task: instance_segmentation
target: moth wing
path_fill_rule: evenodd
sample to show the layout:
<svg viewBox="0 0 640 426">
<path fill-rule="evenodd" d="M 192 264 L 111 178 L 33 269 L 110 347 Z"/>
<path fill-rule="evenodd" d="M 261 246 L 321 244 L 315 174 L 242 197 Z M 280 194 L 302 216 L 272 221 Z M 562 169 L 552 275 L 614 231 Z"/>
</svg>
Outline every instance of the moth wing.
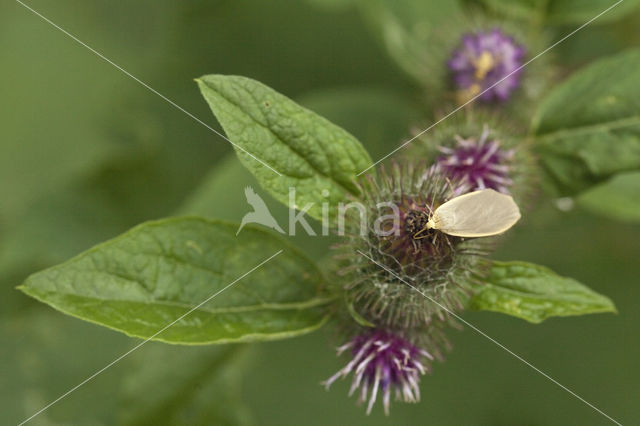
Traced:
<svg viewBox="0 0 640 426">
<path fill-rule="evenodd" d="M 432 219 L 434 228 L 452 236 L 469 237 L 483 237 L 495 235 L 502 233 L 509 229 L 520 219 L 521 215 L 517 205 L 511 196 L 497 192 L 491 189 L 485 189 L 466 194 L 452 199 L 439 206 L 435 211 Z"/>
</svg>

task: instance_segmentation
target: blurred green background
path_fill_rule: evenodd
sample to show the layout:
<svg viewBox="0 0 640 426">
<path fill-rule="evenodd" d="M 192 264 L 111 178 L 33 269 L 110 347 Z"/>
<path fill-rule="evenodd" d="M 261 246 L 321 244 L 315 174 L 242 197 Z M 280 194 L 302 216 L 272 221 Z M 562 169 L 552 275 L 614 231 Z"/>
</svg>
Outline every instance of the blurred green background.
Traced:
<svg viewBox="0 0 640 426">
<path fill-rule="evenodd" d="M 179 214 L 199 214 L 237 221 L 245 214 L 244 185 L 257 185 L 236 159 L 229 144 L 14 1 L 0 4 L 0 271 L 0 424 L 17 424 L 140 341 L 72 318 L 37 303 L 14 289 L 29 273 L 61 261 L 144 220 Z M 30 424 L 215 424 L 306 425 L 343 424 L 524 425 L 608 424 L 608 420 L 472 330 L 450 332 L 455 347 L 445 364 L 436 364 L 433 375 L 422 378 L 423 399 L 418 405 L 395 404 L 387 419 L 378 405 L 369 417 L 347 397 L 348 383 L 339 383 L 328 393 L 319 384 L 347 362 L 334 357 L 335 338 L 328 330 L 293 340 L 244 346 L 185 348 L 149 343 L 34 419 Z M 385 154 L 409 135 L 410 125 L 431 118 L 419 109 L 422 94 L 387 55 L 377 32 L 349 1 L 199 0 L 180 1 L 32 0 L 27 4 L 211 126 L 219 129 L 192 79 L 207 73 L 239 74 L 258 79 L 355 133 L 375 158 Z M 500 259 L 533 261 L 580 280 L 614 300 L 620 314 L 553 319 L 536 326 L 493 313 L 468 313 L 466 319 L 623 424 L 640 420 L 640 325 L 638 273 L 640 226 L 595 216 L 578 207 L 563 214 L 547 202 L 531 213 L 524 225 L 515 230 L 496 255 Z M 636 43 L 640 17 L 632 15 L 619 22 L 591 27 L 561 46 L 552 55 L 568 70 Z M 328 240 L 294 239 L 315 258 L 325 253 Z M 284 214 L 268 196 L 267 203 Z"/>
</svg>

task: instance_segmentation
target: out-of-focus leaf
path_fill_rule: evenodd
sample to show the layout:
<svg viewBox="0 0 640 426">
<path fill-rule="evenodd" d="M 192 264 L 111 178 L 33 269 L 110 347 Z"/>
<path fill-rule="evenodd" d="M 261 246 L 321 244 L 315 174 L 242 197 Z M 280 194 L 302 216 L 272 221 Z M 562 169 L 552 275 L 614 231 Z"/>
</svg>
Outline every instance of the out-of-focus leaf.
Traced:
<svg viewBox="0 0 640 426">
<path fill-rule="evenodd" d="M 523 262 L 494 262 L 489 276 L 482 285 L 477 286 L 475 294 L 469 304 L 472 309 L 498 312 L 524 319 L 533 323 L 538 323 L 550 317 L 559 316 L 569 316 L 593 313 L 616 312 L 616 308 L 610 299 L 591 290 L 582 284 L 570 278 L 562 277 L 545 267 Z"/>
<path fill-rule="evenodd" d="M 549 0 L 547 7 L 547 21 L 552 24 L 573 24 L 582 25 L 615 4 L 618 0 Z M 624 0 L 594 21 L 595 24 L 602 24 L 611 22 L 621 18 L 635 10 L 640 2 L 637 0 Z"/>
<path fill-rule="evenodd" d="M 105 99 L 113 86 L 113 81 L 104 73 L 98 71 L 93 75 L 81 75 L 74 70 L 72 65 L 88 55 L 61 37 L 51 37 L 51 29 L 43 28 L 44 23 L 17 4 L 3 5 L 0 9 L 2 38 L 8 42 L 0 44 L 0 54 L 3 64 L 0 70 L 0 91 L 3 99 L 0 103 L 0 113 L 2 128 L 2 139 L 0 143 L 0 221 L 12 217 L 24 206 L 42 194 L 50 191 L 92 168 L 111 152 L 113 147 L 103 134 L 96 134 L 94 129 L 109 106 L 107 102 L 92 102 L 87 106 L 87 99 Z M 60 61 L 61 56 L 67 60 Z"/>
<path fill-rule="evenodd" d="M 116 358 L 133 346 L 133 342 L 124 335 L 67 317 L 41 305 L 31 310 L 3 319 L 0 325 L 0 400 L 0 419 L 2 424 L 17 424 L 34 414 L 84 379 Z M 118 391 L 127 359 L 92 382 L 88 383 L 79 390 L 40 414 L 27 424 L 45 425 L 58 424 L 82 424 L 91 425 L 114 424 Z M 142 355 L 145 347 L 131 356 Z"/>
<path fill-rule="evenodd" d="M 72 424 L 95 425 L 118 424 L 152 424 L 154 412 L 165 414 L 162 424 L 178 425 L 200 420 L 209 424 L 247 424 L 247 411 L 240 401 L 239 381 L 249 357 L 248 348 L 243 346 L 182 347 L 155 343 L 147 343 L 72 394 L 35 417 L 29 424 Z M 0 341 L 9 343 L 0 346 L 0 418 L 4 424 L 18 424 L 94 373 L 139 343 L 121 334 L 62 315 L 52 310 L 43 307 L 5 320 L 0 325 Z"/>
<path fill-rule="evenodd" d="M 358 0 L 307 0 L 309 3 L 318 7 L 332 11 L 339 11 L 347 8 L 353 5 Z"/>
<path fill-rule="evenodd" d="M 115 239 L 97 246 L 67 262 L 30 276 L 20 288 L 29 295 L 65 313 L 121 331 L 132 336 L 182 344 L 200 344 L 263 340 L 292 337 L 315 330 L 326 322 L 328 299 L 322 295 L 323 277 L 314 264 L 285 241 L 271 233 L 248 226 L 236 237 L 237 225 L 197 218 L 174 218 L 143 224 Z M 220 294 L 156 336 L 158 332 L 218 292 Z M 275 255 L 272 259 L 248 274 L 250 270 Z M 233 287 L 223 291 L 233 282 Z"/>
<path fill-rule="evenodd" d="M 583 24 L 615 4 L 617 0 L 481 0 L 490 8 L 507 16 L 528 20 L 533 19 L 538 16 L 549 24 Z M 638 5 L 638 0 L 625 0 L 592 22 L 592 24 L 602 24 L 609 23 L 623 17 L 634 10 Z"/>
<path fill-rule="evenodd" d="M 619 28 L 620 24 L 613 26 L 594 26 L 587 31 L 581 32 L 580 37 L 570 37 L 560 44 L 554 49 L 554 62 L 560 67 L 566 70 L 574 70 L 593 62 L 600 58 L 615 54 L 626 49 L 626 48 L 638 45 L 638 41 L 624 34 L 626 33 Z"/>
<path fill-rule="evenodd" d="M 171 213 L 171 202 L 166 190 L 168 183 L 164 181 L 161 161 L 156 152 L 145 151 L 116 156 L 78 182 L 58 188 L 55 192 L 40 198 L 23 211 L 19 219 L 7 232 L 0 250 L 0 271 L 27 264 L 44 265 L 61 262 L 85 249 L 106 239 L 111 238 L 142 221 Z"/>
<path fill-rule="evenodd" d="M 573 195 L 607 179 L 619 172 L 640 169 L 640 117 L 637 112 L 640 107 L 640 87 L 637 82 L 640 65 L 640 50 L 632 50 L 597 62 L 580 71 L 554 89 L 539 108 L 534 118 L 534 131 L 537 136 L 537 150 L 542 164 L 548 176 L 560 195 Z"/>
<path fill-rule="evenodd" d="M 615 176 L 610 180 L 591 189 L 583 193 L 578 197 L 577 201 L 579 205 L 602 215 L 618 220 L 633 222 L 640 222 L 640 172 L 635 172 L 631 173 L 622 173 Z"/>
<path fill-rule="evenodd" d="M 617 0 L 481 0 L 490 8 L 507 16 L 526 20 L 535 19 L 536 16 L 550 24 L 575 24 L 580 25 L 585 23 L 615 4 Z M 592 24 L 604 24 L 617 20 L 634 11 L 638 5 L 638 0 L 625 0 L 592 22 Z"/>
<path fill-rule="evenodd" d="M 506 16 L 511 17 L 528 20 L 533 19 L 537 16 L 543 16 L 545 12 L 546 4 L 549 0 L 483 0 L 481 1 L 494 10 Z"/>
<path fill-rule="evenodd" d="M 360 143 L 349 133 L 325 119 L 260 83 L 244 77 L 215 75 L 207 75 L 198 80 L 200 90 L 231 141 L 242 149 L 235 148 L 240 160 L 256 177 L 263 187 L 278 200 L 292 208 L 304 208 L 307 203 L 313 203 L 308 211 L 311 216 L 322 220 L 322 204 L 327 202 L 330 206 L 330 217 L 335 216 L 338 203 L 345 200 L 347 193 L 358 193 L 354 181 L 357 175 L 371 164 L 371 159 Z M 290 206 L 290 188 L 296 189 L 295 206 Z"/>
<path fill-rule="evenodd" d="M 124 404 L 119 416 L 121 425 L 141 426 L 146 425 L 244 425 L 251 424 L 248 409 L 240 401 L 240 385 L 243 367 L 245 367 L 248 347 L 236 345 L 228 346 L 186 347 L 156 344 L 145 348 L 145 358 L 138 356 L 131 364 L 131 371 L 122 383 Z"/>
<path fill-rule="evenodd" d="M 245 187 L 259 188 L 259 184 L 256 179 L 240 162 L 236 156 L 231 153 L 216 164 L 202 181 L 200 185 L 193 189 L 175 215 L 192 215 L 201 216 L 236 222 L 239 222 L 246 213 L 251 210 L 251 206 L 246 202 Z M 275 212 L 281 205 L 271 198 L 268 193 L 259 193 L 267 205 L 277 222 L 284 227 L 284 223 Z"/>
<path fill-rule="evenodd" d="M 363 8 L 368 9 L 377 13 L 388 14 L 396 19 L 410 31 L 429 31 L 434 24 L 441 23 L 443 19 L 449 18 L 453 15 L 461 11 L 460 3 L 456 0 L 446 2 L 417 0 L 365 0 L 361 2 Z"/>
<path fill-rule="evenodd" d="M 347 130 L 358 138 L 372 156 L 378 158 L 387 154 L 405 140 L 411 138 L 410 127 L 423 118 L 423 113 L 408 99 L 394 92 L 378 89 L 354 89 L 336 89 L 309 93 L 297 99 L 300 103 Z"/>
<path fill-rule="evenodd" d="M 388 53 L 401 68 L 419 82 L 429 81 L 431 87 L 440 76 L 433 73 L 438 72 L 431 65 L 431 61 L 429 57 L 434 55 L 434 49 L 442 48 L 432 42 L 435 31 L 441 30 L 443 23 L 456 23 L 462 11 L 458 0 L 438 1 L 410 0 L 361 0 L 360 5 L 364 16 L 371 24 L 376 35 L 380 36 Z"/>
</svg>

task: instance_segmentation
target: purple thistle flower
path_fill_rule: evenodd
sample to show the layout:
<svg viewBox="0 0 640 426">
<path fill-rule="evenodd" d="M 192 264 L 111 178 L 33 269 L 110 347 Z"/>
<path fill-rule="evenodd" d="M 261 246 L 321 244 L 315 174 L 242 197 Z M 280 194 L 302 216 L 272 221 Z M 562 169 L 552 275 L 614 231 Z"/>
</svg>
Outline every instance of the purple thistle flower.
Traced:
<svg viewBox="0 0 640 426">
<path fill-rule="evenodd" d="M 422 357 L 433 361 L 433 356 L 426 351 L 418 348 L 403 338 L 378 328 L 355 336 L 350 341 L 337 349 L 338 356 L 349 349 L 353 356 L 352 360 L 343 368 L 323 383 L 327 389 L 339 378 L 344 378 L 353 372 L 353 380 L 349 393 L 350 397 L 359 387 L 360 391 L 359 403 L 365 402 L 368 398 L 367 414 L 370 413 L 379 393 L 381 392 L 385 414 L 389 414 L 391 392 L 393 387 L 396 400 L 402 399 L 406 402 L 418 402 L 420 398 L 419 384 L 420 376 L 431 370 L 429 364 L 421 362 Z"/>
<path fill-rule="evenodd" d="M 521 68 L 525 54 L 525 48 L 514 41 L 512 37 L 508 36 L 498 29 L 484 32 L 468 33 L 463 36 L 460 46 L 454 51 L 448 63 L 454 81 L 462 101 L 466 101 L 481 93 L 480 100 L 485 102 L 504 101 L 509 99 L 512 91 L 520 85 Z"/>
<path fill-rule="evenodd" d="M 457 145 L 453 147 L 438 147 L 442 155 L 436 159 L 436 165 L 445 175 L 458 184 L 455 190 L 456 195 L 481 189 L 490 188 L 503 193 L 509 194 L 508 187 L 514 183 L 509 176 L 510 168 L 509 164 L 515 154 L 513 149 L 505 150 L 501 148 L 499 140 L 489 139 L 489 130 L 486 125 L 479 139 L 456 136 Z"/>
</svg>

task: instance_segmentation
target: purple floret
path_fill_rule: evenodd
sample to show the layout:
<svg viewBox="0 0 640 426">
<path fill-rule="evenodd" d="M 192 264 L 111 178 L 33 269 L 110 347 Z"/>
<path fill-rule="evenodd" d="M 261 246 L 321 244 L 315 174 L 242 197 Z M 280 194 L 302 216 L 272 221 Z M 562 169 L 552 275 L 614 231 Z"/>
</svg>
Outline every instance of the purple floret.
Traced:
<svg viewBox="0 0 640 426">
<path fill-rule="evenodd" d="M 464 35 L 458 48 L 454 51 L 448 64 L 456 88 L 462 100 L 466 101 L 478 95 L 478 99 L 485 102 L 497 102 L 509 100 L 514 89 L 520 86 L 521 69 L 525 55 L 524 47 L 516 43 L 512 37 L 505 35 L 499 28 L 484 32 L 470 33 Z"/>
<path fill-rule="evenodd" d="M 396 399 L 401 399 L 407 402 L 416 402 L 420 399 L 419 385 L 420 376 L 426 373 L 430 367 L 422 359 L 432 360 L 433 358 L 429 353 L 415 346 L 403 338 L 379 329 L 375 329 L 355 336 L 346 344 L 338 348 L 338 356 L 349 349 L 353 357 L 349 363 L 324 383 L 327 389 L 339 378 L 343 378 L 353 372 L 353 379 L 349 394 L 352 395 L 356 390 L 360 390 L 359 402 L 365 402 L 368 398 L 367 413 L 369 415 L 379 392 L 382 396 L 384 410 L 387 415 L 389 410 L 391 391 L 394 391 Z"/>
<path fill-rule="evenodd" d="M 479 138 L 468 138 L 456 137 L 457 143 L 452 147 L 439 147 L 442 154 L 436 161 L 436 166 L 448 177 L 457 184 L 455 191 L 456 195 L 487 188 L 508 194 L 509 188 L 513 183 L 509 175 L 511 170 L 510 163 L 514 155 L 514 149 L 504 150 L 499 141 L 489 138 L 489 130 L 486 126 Z"/>
</svg>

